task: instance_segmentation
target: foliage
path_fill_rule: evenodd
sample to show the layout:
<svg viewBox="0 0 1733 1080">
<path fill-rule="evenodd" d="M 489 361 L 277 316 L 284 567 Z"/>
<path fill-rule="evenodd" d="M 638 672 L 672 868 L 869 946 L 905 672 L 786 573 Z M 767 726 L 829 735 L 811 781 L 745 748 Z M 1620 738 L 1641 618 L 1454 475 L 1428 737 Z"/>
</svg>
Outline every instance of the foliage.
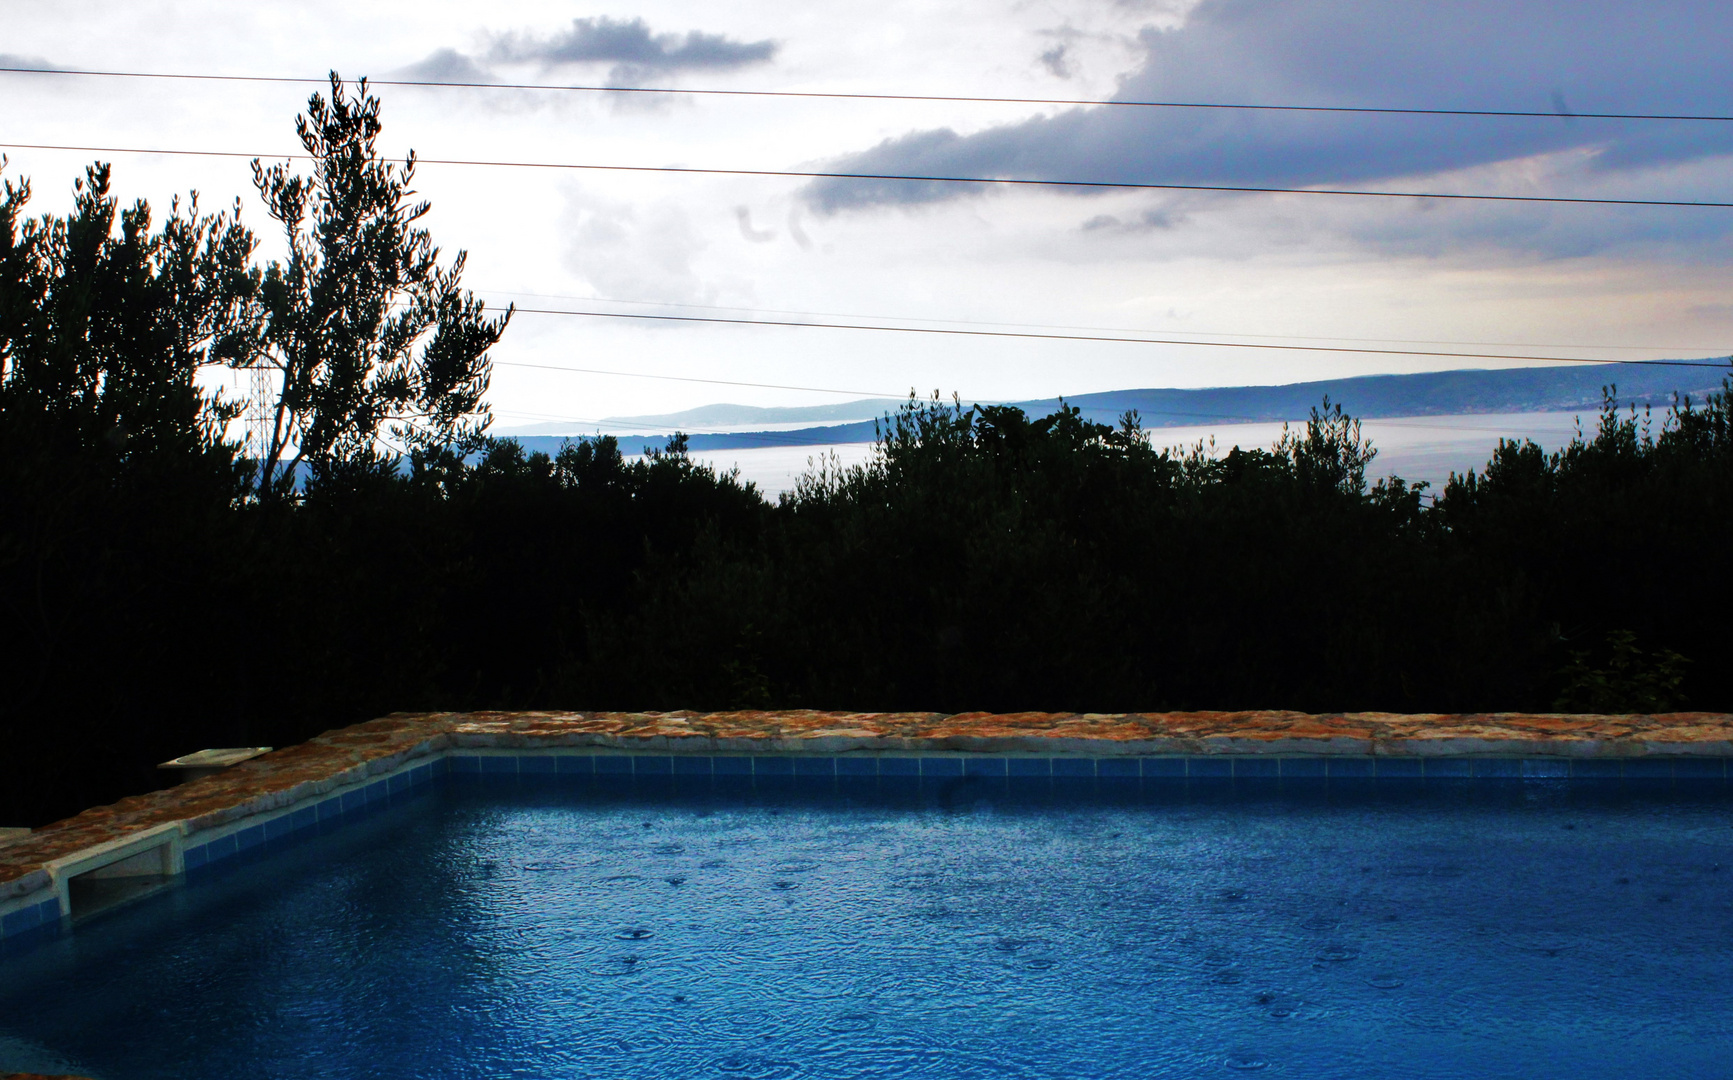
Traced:
<svg viewBox="0 0 1733 1080">
<path fill-rule="evenodd" d="M 1688 661 L 1678 653 L 1665 648 L 1650 652 L 1637 647 L 1635 634 L 1627 630 L 1613 630 L 1606 635 L 1606 662 L 1599 667 L 1592 665 L 1590 650 L 1572 651 L 1570 661 L 1562 673 L 1564 684 L 1554 707 L 1559 711 L 1610 714 L 1638 713 L 1645 714 L 1671 712 L 1684 704 L 1682 686 Z"/>
<path fill-rule="evenodd" d="M 66 217 L 25 218 L 29 184 L 6 184 L 0 195 L 0 612 L 9 646 L 0 655 L 0 761 L 14 763 L 6 780 L 21 796 L 55 790 L 61 799 L 113 797 L 113 778 L 83 766 L 85 756 L 126 752 L 141 729 L 164 721 L 156 710 L 178 708 L 206 673 L 229 620 L 223 583 L 245 471 L 223 429 L 234 410 L 201 388 L 198 371 L 246 352 L 258 331 L 257 274 L 251 265 L 252 239 L 233 214 L 202 215 L 196 197 L 173 205 L 158 229 L 143 202 L 122 210 L 110 193 L 110 170 L 95 165 L 75 187 L 74 209 Z"/>
<path fill-rule="evenodd" d="M 110 169 L 96 164 L 75 187 L 74 210 L 65 218 L 22 219 L 30 195 L 28 183 L 5 183 L 0 195 L 0 399 L 12 434 L 29 425 L 32 442 L 48 441 L 55 455 L 98 456 L 115 468 L 151 459 L 177 468 L 193 461 L 225 471 L 232 456 L 223 428 L 235 411 L 206 393 L 195 381 L 200 368 L 246 355 L 257 336 L 260 274 L 250 263 L 254 240 L 234 214 L 200 215 L 196 193 L 184 213 L 177 200 L 159 231 L 151 232 L 151 209 L 142 201 L 122 211 L 110 193 Z"/>
<path fill-rule="evenodd" d="M 246 365 L 265 364 L 275 371 L 280 391 L 267 427 L 258 483 L 260 498 L 277 500 L 293 489 L 299 466 L 306 465 L 315 482 L 331 483 L 391 467 L 405 455 L 422 462 L 461 457 L 478 449 L 490 415 L 481 398 L 489 384 L 487 351 L 498 341 L 512 312 L 489 320 L 481 303 L 459 285 L 467 253 L 442 267 L 428 231 L 417 224 L 431 208 L 427 202 L 411 202 L 416 160 L 412 151 L 401 167 L 382 160 L 377 149 L 380 102 L 361 80 L 352 98 L 332 72 L 329 101 L 315 93 L 297 122 L 297 134 L 315 164 L 312 177 L 291 175 L 286 166 L 253 164 L 255 185 L 287 241 L 287 262 L 271 264 L 264 275 L 262 296 L 267 315 L 261 353 L 243 358 Z"/>
</svg>

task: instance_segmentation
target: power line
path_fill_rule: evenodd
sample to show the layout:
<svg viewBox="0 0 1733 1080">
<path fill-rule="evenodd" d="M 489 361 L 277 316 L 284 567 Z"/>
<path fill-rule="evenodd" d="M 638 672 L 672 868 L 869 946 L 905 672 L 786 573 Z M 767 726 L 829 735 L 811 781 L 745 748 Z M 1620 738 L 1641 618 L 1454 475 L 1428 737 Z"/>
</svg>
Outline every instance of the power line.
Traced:
<svg viewBox="0 0 1733 1080">
<path fill-rule="evenodd" d="M 416 158 L 420 165 L 510 168 L 811 179 L 867 180 L 928 183 L 1070 188 L 1090 190 L 1151 190 L 1242 194 L 1291 194 L 1512 203 L 1733 209 L 1733 201 L 1635 199 L 1423 192 L 1239 185 L 1224 185 L 873 173 L 802 170 L 744 169 L 460 159 Z M 0 143 L 0 148 L 95 153 L 118 153 L 253 159 L 313 160 L 311 154 L 263 154 L 243 152 L 9 143 Z"/>
<path fill-rule="evenodd" d="M 499 297 L 523 297 L 689 310 L 744 312 L 817 318 L 871 319 L 880 321 L 925 322 L 969 326 L 1009 326 L 1022 329 L 1087 331 L 1105 334 L 1171 333 L 1200 338 L 1246 338 L 1282 341 L 1339 341 L 1494 348 L 1571 349 L 1611 349 L 1650 352 L 1674 351 L 1714 354 L 1716 346 L 1664 346 L 1646 345 L 1537 343 L 1360 337 L 1340 335 L 1277 335 L 1212 331 L 1170 330 L 1066 324 L 1037 324 L 908 316 L 861 315 L 856 313 L 764 308 L 621 299 L 607 297 L 541 293 L 518 290 L 472 289 L 477 295 Z"/>
<path fill-rule="evenodd" d="M 992 330 L 781 320 L 771 320 L 618 312 L 586 311 L 517 307 L 517 313 L 687 323 L 814 328 L 979 337 L 1088 342 L 1113 342 L 1129 344 L 1152 344 L 1310 352 L 1337 352 L 1374 355 L 1432 357 L 1490 360 L 1517 360 L 1636 366 L 1727 368 L 1730 363 L 1713 361 L 1602 359 L 1572 356 L 1448 352 L 1434 350 L 1400 349 L 1230 341 L 1198 341 L 1167 338 L 1080 334 L 1059 334 L 1004 330 Z"/>
<path fill-rule="evenodd" d="M 582 92 L 586 93 L 840 100 L 1122 107 L 1172 109 L 1393 115 L 1663 121 L 1733 122 L 1733 115 L 1599 112 L 1306 105 L 1130 99 L 1103 99 L 763 90 L 675 87 L 629 87 L 583 84 L 481 82 L 450 80 L 368 79 L 369 85 L 414 88 L 445 88 Z M 328 84 L 328 78 L 277 76 L 260 76 L 19 67 L 0 67 L 0 73 L 170 80 L 281 84 Z"/>
</svg>

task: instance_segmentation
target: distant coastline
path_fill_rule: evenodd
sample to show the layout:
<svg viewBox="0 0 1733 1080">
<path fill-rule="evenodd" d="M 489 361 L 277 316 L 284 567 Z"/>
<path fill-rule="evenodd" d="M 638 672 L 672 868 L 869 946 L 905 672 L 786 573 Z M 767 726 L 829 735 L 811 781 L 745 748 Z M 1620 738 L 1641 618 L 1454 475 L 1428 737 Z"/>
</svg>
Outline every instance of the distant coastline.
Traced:
<svg viewBox="0 0 1733 1080">
<path fill-rule="evenodd" d="M 1064 403 L 1078 408 L 1087 419 L 1116 425 L 1125 412 L 1135 410 L 1147 428 L 1303 420 L 1327 396 L 1361 419 L 1532 412 L 1599 411 L 1605 386 L 1616 386 L 1619 405 L 1667 409 L 1679 394 L 1698 401 L 1719 388 L 1733 368 L 1611 363 L 1603 364 L 1376 375 L 1278 385 L 1191 389 L 1161 388 L 1120 390 L 1008 403 L 1031 415 L 1047 415 Z M 714 405 L 658 416 L 608 418 L 591 431 L 550 432 L 548 424 L 500 432 L 530 451 L 555 452 L 570 439 L 613 433 L 627 454 L 664 446 L 675 431 L 687 431 L 690 450 L 705 451 L 873 442 L 878 418 L 901 404 L 888 399 L 865 399 L 849 403 L 790 408 Z M 694 432 L 692 428 L 737 426 L 736 430 Z M 801 421 L 832 421 L 791 427 Z"/>
</svg>

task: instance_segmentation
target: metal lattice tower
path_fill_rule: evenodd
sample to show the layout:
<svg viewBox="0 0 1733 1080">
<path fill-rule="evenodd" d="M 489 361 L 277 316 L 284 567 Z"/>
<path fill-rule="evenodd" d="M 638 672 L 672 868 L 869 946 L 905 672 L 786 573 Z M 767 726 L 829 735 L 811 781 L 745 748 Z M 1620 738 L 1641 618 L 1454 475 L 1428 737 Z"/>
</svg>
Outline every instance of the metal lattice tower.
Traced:
<svg viewBox="0 0 1733 1080">
<path fill-rule="evenodd" d="M 257 362 L 244 369 L 251 374 L 244 420 L 247 455 L 262 464 L 270 448 L 275 407 L 275 388 L 274 369 L 267 363 Z"/>
</svg>

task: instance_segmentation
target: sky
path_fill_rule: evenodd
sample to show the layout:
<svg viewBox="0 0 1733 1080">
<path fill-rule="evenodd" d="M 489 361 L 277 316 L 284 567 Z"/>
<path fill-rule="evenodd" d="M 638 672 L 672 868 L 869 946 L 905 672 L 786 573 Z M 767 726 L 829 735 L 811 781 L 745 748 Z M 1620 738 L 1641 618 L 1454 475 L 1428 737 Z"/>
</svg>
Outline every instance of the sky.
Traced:
<svg viewBox="0 0 1733 1080">
<path fill-rule="evenodd" d="M 605 5 L 70 0 L 52 5 L 0 0 L 0 66 L 247 76 L 323 76 L 657 88 L 1538 111 L 1541 117 L 1460 117 L 1085 105 L 812 99 L 495 88 L 381 87 L 385 148 L 429 158 L 600 165 L 637 165 L 1733 202 L 1733 123 L 1588 119 L 1594 111 L 1733 115 L 1733 81 L 1722 46 L 1733 37 L 1733 5 L 1667 0 L 1455 0 L 1447 5 L 1335 0 L 886 0 L 881 3 L 625 0 Z M 1220 386 L 1522 362 L 1338 352 L 1353 347 L 1639 359 L 1733 353 L 1733 209 L 1453 202 L 1440 199 L 1050 188 L 426 164 L 416 187 L 434 206 L 426 221 L 445 253 L 469 252 L 465 284 L 490 304 L 620 313 L 1086 334 L 1125 330 L 1194 344 L 1134 344 L 518 314 L 494 354 L 494 428 L 567 421 L 579 432 L 603 417 L 668 412 L 713 402 L 796 406 L 917 391 L 991 402 L 1148 386 Z M 287 154 L 311 85 L 0 74 L 0 143 Z M 38 212 L 64 212 L 85 163 L 112 160 L 118 193 L 161 206 L 193 189 L 208 209 L 240 200 L 267 258 L 279 250 L 243 159 L 9 148 L 3 175 L 31 180 Z"/>
</svg>

